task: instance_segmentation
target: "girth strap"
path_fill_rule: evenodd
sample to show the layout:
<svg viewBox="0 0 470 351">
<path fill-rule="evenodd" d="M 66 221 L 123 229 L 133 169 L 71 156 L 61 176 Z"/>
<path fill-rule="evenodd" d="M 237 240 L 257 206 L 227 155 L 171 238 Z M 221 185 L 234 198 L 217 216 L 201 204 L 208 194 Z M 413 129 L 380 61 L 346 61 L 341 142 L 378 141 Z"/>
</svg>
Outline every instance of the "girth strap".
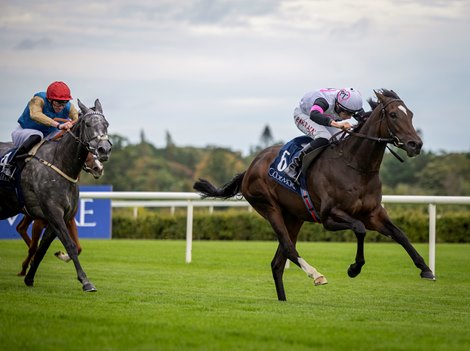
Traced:
<svg viewBox="0 0 470 351">
<path fill-rule="evenodd" d="M 316 223 L 321 223 L 320 217 L 319 216 L 315 209 L 307 188 L 307 186 L 304 174 L 301 174 L 300 179 L 300 190 L 302 198 L 303 201 L 308 211 Z"/>
</svg>

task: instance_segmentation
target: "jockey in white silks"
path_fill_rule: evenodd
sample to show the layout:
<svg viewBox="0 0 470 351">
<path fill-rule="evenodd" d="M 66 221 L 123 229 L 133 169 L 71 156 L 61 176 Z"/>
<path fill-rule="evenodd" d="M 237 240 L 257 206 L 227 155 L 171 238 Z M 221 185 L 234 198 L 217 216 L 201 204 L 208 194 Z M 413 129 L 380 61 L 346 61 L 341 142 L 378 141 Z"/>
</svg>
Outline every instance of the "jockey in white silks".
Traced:
<svg viewBox="0 0 470 351">
<path fill-rule="evenodd" d="M 353 117 L 355 114 L 363 112 L 363 103 L 361 93 L 353 88 L 344 88 L 340 89 L 330 88 L 326 88 L 307 93 L 302 98 L 299 104 L 294 111 L 294 121 L 298 128 L 305 134 L 313 139 L 312 142 L 308 143 L 292 161 L 285 171 L 288 176 L 297 181 L 301 162 L 304 156 L 311 151 L 328 144 L 330 138 L 342 129 L 349 129 L 358 124 L 358 121 Z"/>
</svg>

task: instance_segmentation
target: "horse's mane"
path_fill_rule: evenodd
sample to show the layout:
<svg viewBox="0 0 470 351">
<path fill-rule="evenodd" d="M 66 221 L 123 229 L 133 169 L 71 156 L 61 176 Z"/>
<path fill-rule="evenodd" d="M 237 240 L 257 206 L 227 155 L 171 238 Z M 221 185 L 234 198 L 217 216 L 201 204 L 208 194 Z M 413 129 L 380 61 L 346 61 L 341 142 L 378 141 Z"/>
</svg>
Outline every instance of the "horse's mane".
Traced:
<svg viewBox="0 0 470 351">
<path fill-rule="evenodd" d="M 380 104 L 380 102 L 371 98 L 367 99 L 367 101 L 371 109 L 371 110 L 364 113 L 360 117 L 359 125 L 355 128 L 357 132 L 360 128 L 370 116 L 375 108 Z M 400 99 L 400 98 L 397 93 L 396 93 L 392 90 L 384 89 L 380 89 L 376 92 L 378 92 L 387 97 L 395 99 Z"/>
<path fill-rule="evenodd" d="M 395 99 L 400 99 L 400 98 L 393 90 L 381 89 L 377 91 L 386 97 L 387 97 Z M 372 110 L 372 111 L 369 112 L 369 115 L 379 104 L 379 102 L 370 98 L 367 100 Z"/>
</svg>

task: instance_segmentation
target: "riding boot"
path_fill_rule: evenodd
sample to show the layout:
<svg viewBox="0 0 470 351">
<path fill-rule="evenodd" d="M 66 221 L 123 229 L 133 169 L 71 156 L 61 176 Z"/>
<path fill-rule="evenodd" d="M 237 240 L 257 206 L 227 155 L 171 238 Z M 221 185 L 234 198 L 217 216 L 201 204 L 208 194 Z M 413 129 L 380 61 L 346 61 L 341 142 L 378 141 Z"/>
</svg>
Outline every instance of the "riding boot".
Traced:
<svg viewBox="0 0 470 351">
<path fill-rule="evenodd" d="M 317 138 L 312 141 L 303 147 L 303 149 L 295 156 L 290 164 L 284 171 L 284 173 L 297 182 L 297 180 L 300 174 L 300 168 L 303 157 L 308 153 L 318 148 L 328 144 L 328 139 L 324 138 Z"/>
<path fill-rule="evenodd" d="M 2 167 L 1 172 L 4 177 L 11 179 L 15 173 L 15 169 L 18 165 L 21 169 L 24 165 L 24 157 L 34 145 L 41 141 L 41 136 L 37 135 L 31 135 L 22 143 L 14 153 L 9 163 L 8 162 L 9 155 L 5 155 L 1 163 Z"/>
</svg>

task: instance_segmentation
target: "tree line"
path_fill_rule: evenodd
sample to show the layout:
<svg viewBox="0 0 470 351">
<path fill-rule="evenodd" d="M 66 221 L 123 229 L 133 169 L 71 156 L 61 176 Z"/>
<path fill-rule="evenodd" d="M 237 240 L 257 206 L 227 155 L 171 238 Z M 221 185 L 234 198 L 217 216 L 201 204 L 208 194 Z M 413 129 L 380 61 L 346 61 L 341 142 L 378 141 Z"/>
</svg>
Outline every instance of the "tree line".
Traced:
<svg viewBox="0 0 470 351">
<path fill-rule="evenodd" d="M 202 148 L 188 146 L 182 147 L 176 146 L 168 132 L 165 147 L 157 148 L 141 136 L 141 141 L 133 145 L 124 137 L 112 134 L 113 150 L 110 159 L 105 165 L 105 172 L 101 179 L 95 180 L 89 175 L 82 172 L 81 184 L 112 184 L 114 191 L 170 191 L 181 192 L 192 191 L 192 184 L 199 178 L 205 178 L 218 185 L 224 184 L 236 174 L 245 170 L 260 150 L 274 142 L 268 127 L 263 132 L 259 144 L 251 148 L 250 155 L 244 157 L 241 152 L 215 146 L 209 146 Z M 383 187 L 383 193 L 389 195 L 429 195 L 470 196 L 470 153 L 436 153 L 424 151 L 417 157 L 409 158 L 399 149 L 398 152 L 406 162 L 400 163 L 390 152 L 386 152 L 380 171 Z"/>
</svg>

